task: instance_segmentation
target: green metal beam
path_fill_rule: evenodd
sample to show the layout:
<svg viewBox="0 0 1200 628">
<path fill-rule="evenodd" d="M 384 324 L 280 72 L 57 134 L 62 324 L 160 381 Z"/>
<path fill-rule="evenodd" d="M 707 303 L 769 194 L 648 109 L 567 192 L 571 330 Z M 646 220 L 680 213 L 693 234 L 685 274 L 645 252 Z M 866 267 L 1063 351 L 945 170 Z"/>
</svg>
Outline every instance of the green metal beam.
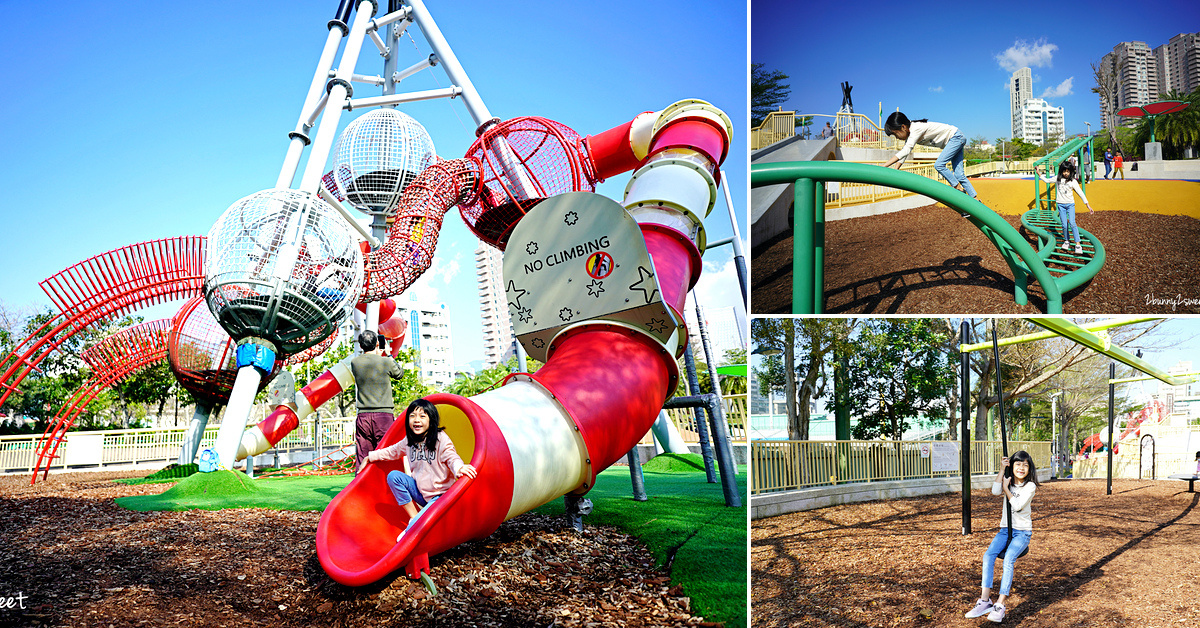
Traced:
<svg viewBox="0 0 1200 628">
<path fill-rule="evenodd" d="M 1079 327 L 1088 331 L 1100 331 L 1121 326 L 1157 320 L 1162 317 L 1142 317 L 1136 318 L 1112 319 L 1085 324 Z M 1062 335 L 1056 332 L 1048 331 L 999 339 L 999 346 L 1007 346 L 1047 339 Z M 992 348 L 992 342 L 985 342 L 959 346 L 959 351 L 967 353 Z M 1034 319 L 1029 319 L 1035 323 Z"/>
<path fill-rule="evenodd" d="M 1173 386 L 1182 385 L 1188 383 L 1160 369 L 1116 346 L 1111 345 L 1108 339 L 1099 336 L 1093 332 L 1083 328 L 1068 320 L 1055 318 L 1028 318 L 1029 321 L 1077 342 L 1097 352 L 1101 353 Z"/>
<path fill-rule="evenodd" d="M 1141 377 L 1133 377 L 1114 379 L 1109 379 L 1109 384 L 1116 384 L 1157 379 L 1156 377 L 1150 376 L 1143 376 Z M 1192 383 L 1196 381 L 1196 376 L 1200 375 L 1200 372 L 1193 372 L 1189 373 L 1175 374 L 1175 378 L 1187 378 L 1186 383 Z"/>
</svg>

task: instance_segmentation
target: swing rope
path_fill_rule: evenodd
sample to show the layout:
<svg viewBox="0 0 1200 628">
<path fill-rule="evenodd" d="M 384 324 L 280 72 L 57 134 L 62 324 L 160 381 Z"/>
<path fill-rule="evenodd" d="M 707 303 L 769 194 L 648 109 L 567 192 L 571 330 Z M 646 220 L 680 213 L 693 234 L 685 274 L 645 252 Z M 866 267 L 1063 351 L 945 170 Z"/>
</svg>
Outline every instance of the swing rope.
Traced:
<svg viewBox="0 0 1200 628">
<path fill-rule="evenodd" d="M 998 325 L 996 319 L 992 319 L 993 352 L 994 354 L 996 386 L 998 402 L 1003 458 L 1009 458 L 1008 450 L 1003 391 L 1001 376 L 1001 366 L 997 330 Z M 1000 559 L 1004 558 L 1013 535 L 1013 513 L 1010 499 L 1006 495 L 1005 502 L 1007 525 L 1007 539 L 1004 547 L 998 555 Z M 1026 546 L 1016 558 L 1020 558 L 1028 553 L 1030 547 Z M 1011 462 L 1005 471 L 1005 475 L 1011 475 Z M 1015 475 L 1012 476 L 1015 481 Z"/>
</svg>

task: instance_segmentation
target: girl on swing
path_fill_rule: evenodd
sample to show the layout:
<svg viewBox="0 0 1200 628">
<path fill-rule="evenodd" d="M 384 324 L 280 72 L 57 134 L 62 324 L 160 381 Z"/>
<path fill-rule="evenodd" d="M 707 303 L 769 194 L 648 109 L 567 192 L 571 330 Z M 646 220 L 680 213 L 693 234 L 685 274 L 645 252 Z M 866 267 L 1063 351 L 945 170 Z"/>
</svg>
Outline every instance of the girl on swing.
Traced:
<svg viewBox="0 0 1200 628">
<path fill-rule="evenodd" d="M 1011 588 L 1015 560 L 1028 548 L 1032 535 L 1031 502 L 1038 486 L 1037 474 L 1033 459 L 1025 450 L 1015 452 L 1010 458 L 1002 458 L 1000 470 L 992 486 L 993 495 L 1003 494 L 1011 506 L 1012 516 L 1011 542 L 1009 536 L 1008 508 L 1001 508 L 1000 529 L 985 553 L 983 559 L 981 595 L 974 608 L 964 615 L 968 618 L 977 618 L 986 614 L 989 620 L 996 623 L 1002 622 L 1006 611 L 1005 602 Z M 991 599 L 995 562 L 1002 552 L 1004 557 L 1002 578 L 998 597 L 994 605 Z"/>
</svg>

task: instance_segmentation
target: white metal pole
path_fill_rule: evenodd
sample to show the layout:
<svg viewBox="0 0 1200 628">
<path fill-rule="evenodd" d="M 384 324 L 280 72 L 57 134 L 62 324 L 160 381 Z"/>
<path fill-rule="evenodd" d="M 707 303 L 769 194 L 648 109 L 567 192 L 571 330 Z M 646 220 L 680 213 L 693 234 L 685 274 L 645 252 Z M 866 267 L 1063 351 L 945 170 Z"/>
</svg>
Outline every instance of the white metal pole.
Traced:
<svg viewBox="0 0 1200 628">
<path fill-rule="evenodd" d="M 197 402 L 194 414 L 183 440 L 177 464 L 182 465 L 190 464 L 194 462 L 206 428 L 214 407 Z"/>
<path fill-rule="evenodd" d="M 396 94 L 391 94 L 353 99 L 346 105 L 347 110 L 367 107 L 382 106 L 390 106 L 398 104 L 441 98 L 453 98 L 461 94 L 462 90 L 456 86 L 451 87 Z"/>
<path fill-rule="evenodd" d="M 735 255 L 735 267 L 739 277 L 739 282 L 743 297 L 742 302 L 748 313 L 748 278 L 746 269 L 744 252 L 742 246 L 737 213 L 734 208 L 727 184 L 721 186 L 723 192 L 733 231 L 732 241 Z M 728 180 L 724 171 L 720 169 L 721 177 L 723 182 Z"/>
<path fill-rule="evenodd" d="M 317 191 L 319 196 L 335 209 L 350 225 L 356 231 L 374 248 L 380 247 L 380 241 L 358 222 L 348 209 L 346 209 L 322 184 Z"/>
<path fill-rule="evenodd" d="M 247 425 L 254 398 L 258 391 L 258 387 L 262 379 L 262 374 L 255 366 L 247 365 L 239 369 L 216 441 L 213 448 L 217 454 L 219 468 L 232 469 L 241 439 Z"/>
<path fill-rule="evenodd" d="M 301 180 L 299 190 L 316 193 L 335 137 L 342 110 L 349 96 L 349 82 L 354 72 L 355 65 L 364 39 L 367 26 L 370 22 L 375 4 L 369 0 L 365 0 L 358 5 L 335 78 L 329 83 L 329 104 L 322 116 Z"/>
<path fill-rule="evenodd" d="M 467 110 L 477 125 L 482 125 L 493 117 L 482 100 L 436 24 L 426 8 L 422 0 L 405 0 L 412 10 L 411 17 L 421 30 L 434 52 L 442 63 L 449 78 L 463 90 L 462 96 Z"/>
<path fill-rule="evenodd" d="M 308 142 L 307 133 L 312 124 L 306 125 L 308 115 L 314 109 L 317 102 L 323 95 L 323 90 L 328 73 L 341 40 L 346 34 L 345 25 L 335 21 L 330 23 L 328 36 L 321 54 L 295 130 L 291 133 L 289 147 L 275 187 L 280 188 L 290 188 L 304 147 Z"/>
</svg>

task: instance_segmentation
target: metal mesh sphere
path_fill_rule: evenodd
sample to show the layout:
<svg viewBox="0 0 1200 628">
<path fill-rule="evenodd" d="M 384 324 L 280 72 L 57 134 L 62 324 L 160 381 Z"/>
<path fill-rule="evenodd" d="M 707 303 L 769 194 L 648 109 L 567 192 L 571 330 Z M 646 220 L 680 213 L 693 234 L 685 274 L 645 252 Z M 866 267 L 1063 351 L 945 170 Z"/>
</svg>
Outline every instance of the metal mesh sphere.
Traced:
<svg viewBox="0 0 1200 628">
<path fill-rule="evenodd" d="M 358 302 L 362 287 L 363 259 L 356 235 L 341 215 L 324 201 L 309 193 L 288 189 L 265 190 L 236 201 L 219 219 L 208 233 L 204 295 L 209 308 L 221 326 L 236 340 L 254 336 L 273 342 L 284 358 L 318 343 L 336 331 L 338 323 L 347 316 L 349 308 Z"/>
<path fill-rule="evenodd" d="M 371 212 L 389 214 L 394 211 L 403 189 L 435 160 L 434 146 L 425 128 L 413 118 L 397 110 L 384 108 L 370 111 L 350 123 L 343 132 L 336 147 L 333 175 L 338 194 L 360 209 Z"/>
<path fill-rule="evenodd" d="M 172 319 L 167 342 L 168 357 L 171 369 L 182 386 L 191 393 L 194 398 L 209 406 L 227 404 L 236 375 L 235 345 L 232 339 L 218 323 L 204 304 L 204 297 L 195 297 L 185 303 Z M 260 383 L 260 390 L 266 387 L 271 378 L 266 376 Z M 277 359 L 275 371 L 282 367 L 283 361 Z"/>
<path fill-rule="evenodd" d="M 459 208 L 465 222 L 480 239 L 503 250 L 510 232 L 529 209 L 545 198 L 572 191 L 595 191 L 595 177 L 578 134 L 570 128 L 549 119 L 523 116 L 489 127 L 468 150 L 467 157 L 478 161 L 482 168 L 482 185 L 476 202 Z"/>
</svg>

